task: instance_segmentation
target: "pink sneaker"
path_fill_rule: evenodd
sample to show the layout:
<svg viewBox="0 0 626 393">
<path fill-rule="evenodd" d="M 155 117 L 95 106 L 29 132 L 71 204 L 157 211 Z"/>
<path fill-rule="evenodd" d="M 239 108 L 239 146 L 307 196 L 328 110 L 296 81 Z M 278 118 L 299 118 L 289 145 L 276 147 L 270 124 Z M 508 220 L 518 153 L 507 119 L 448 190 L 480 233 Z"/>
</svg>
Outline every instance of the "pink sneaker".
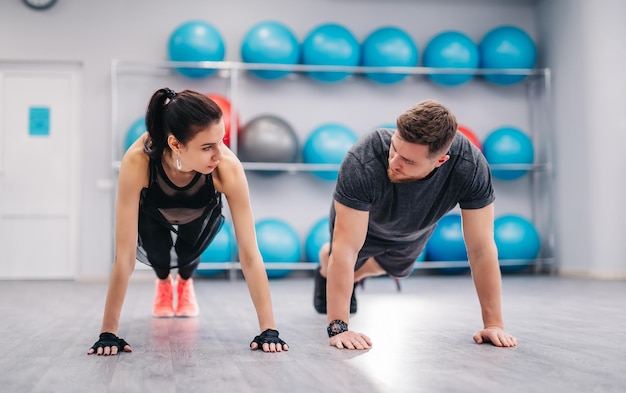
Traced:
<svg viewBox="0 0 626 393">
<path fill-rule="evenodd" d="M 171 279 L 167 278 L 169 279 L 163 280 L 156 279 L 156 289 L 153 307 L 153 316 L 158 317 L 174 317 L 173 298 L 173 287 Z"/>
<path fill-rule="evenodd" d="M 176 316 L 183 317 L 195 317 L 199 315 L 199 311 L 193 284 L 193 279 L 191 278 L 184 280 L 178 276 L 177 279 L 177 292 L 178 300 L 176 311 Z"/>
</svg>

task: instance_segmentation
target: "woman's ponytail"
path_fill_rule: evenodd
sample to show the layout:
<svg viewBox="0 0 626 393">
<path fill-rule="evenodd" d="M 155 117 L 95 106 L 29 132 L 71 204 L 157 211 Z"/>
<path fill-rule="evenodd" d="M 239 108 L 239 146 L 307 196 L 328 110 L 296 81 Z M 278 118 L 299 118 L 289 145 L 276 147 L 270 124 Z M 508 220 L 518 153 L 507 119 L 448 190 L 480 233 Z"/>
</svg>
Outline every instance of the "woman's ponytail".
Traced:
<svg viewBox="0 0 626 393">
<path fill-rule="evenodd" d="M 146 113 L 146 125 L 149 136 L 144 145 L 144 150 L 147 155 L 152 158 L 156 158 L 160 157 L 167 145 L 168 130 L 165 129 L 164 114 L 168 103 L 176 97 L 176 93 L 172 90 L 168 88 L 163 88 L 156 91 L 151 98 Z"/>
</svg>

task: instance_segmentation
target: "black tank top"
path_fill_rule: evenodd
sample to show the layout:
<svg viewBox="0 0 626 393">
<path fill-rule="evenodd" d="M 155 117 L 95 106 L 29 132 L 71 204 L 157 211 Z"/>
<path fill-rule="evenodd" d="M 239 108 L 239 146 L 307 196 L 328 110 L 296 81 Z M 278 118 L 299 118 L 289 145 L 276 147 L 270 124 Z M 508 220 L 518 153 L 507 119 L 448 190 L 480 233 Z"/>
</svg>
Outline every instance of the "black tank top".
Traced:
<svg viewBox="0 0 626 393">
<path fill-rule="evenodd" d="M 151 265 L 148 255 L 142 246 L 143 242 L 142 232 L 153 232 L 159 228 L 168 233 L 173 232 L 177 234 L 177 242 L 183 241 L 187 244 L 185 255 L 178 255 L 178 259 L 171 267 L 181 266 L 193 262 L 204 251 L 219 229 L 223 221 L 221 193 L 215 190 L 212 175 L 196 173 L 190 183 L 182 187 L 178 187 L 170 181 L 165 172 L 160 159 L 150 159 L 149 168 L 150 173 L 148 187 L 142 189 L 141 194 L 139 212 L 139 240 L 137 250 L 137 259 L 142 262 Z M 153 236 L 145 236 L 146 240 Z"/>
</svg>

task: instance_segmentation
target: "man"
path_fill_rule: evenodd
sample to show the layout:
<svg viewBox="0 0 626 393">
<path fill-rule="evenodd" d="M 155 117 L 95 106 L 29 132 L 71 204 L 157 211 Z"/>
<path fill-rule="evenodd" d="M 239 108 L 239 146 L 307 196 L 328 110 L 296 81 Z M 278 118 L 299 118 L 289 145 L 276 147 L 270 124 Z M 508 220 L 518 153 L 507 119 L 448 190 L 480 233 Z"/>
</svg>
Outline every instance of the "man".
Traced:
<svg viewBox="0 0 626 393">
<path fill-rule="evenodd" d="M 349 314 L 356 312 L 355 283 L 367 277 L 387 274 L 396 278 L 406 277 L 412 272 L 416 259 L 422 251 L 438 220 L 458 204 L 461 209 L 463 231 L 474 282 L 481 307 L 484 327 L 473 335 L 475 343 L 491 342 L 495 346 L 507 347 L 516 346 L 516 339 L 504 331 L 501 307 L 501 278 L 493 230 L 495 199 L 489 167 L 483 155 L 467 138 L 457 131 L 457 122 L 454 114 L 436 100 L 425 100 L 414 105 L 398 118 L 396 131 L 388 129 L 377 129 L 359 140 L 347 154 L 340 168 L 330 215 L 331 241 L 320 250 L 320 268 L 316 271 L 314 305 L 318 312 L 327 313 L 329 344 L 338 348 L 369 349 L 373 342 L 364 334 L 348 330 Z"/>
</svg>

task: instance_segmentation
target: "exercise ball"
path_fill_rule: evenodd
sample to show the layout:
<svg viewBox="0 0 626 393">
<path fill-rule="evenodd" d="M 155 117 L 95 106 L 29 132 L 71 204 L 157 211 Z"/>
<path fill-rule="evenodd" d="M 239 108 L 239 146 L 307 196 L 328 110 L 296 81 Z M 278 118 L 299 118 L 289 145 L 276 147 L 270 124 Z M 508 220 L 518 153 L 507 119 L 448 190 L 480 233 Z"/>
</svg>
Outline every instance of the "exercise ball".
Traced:
<svg viewBox="0 0 626 393">
<path fill-rule="evenodd" d="M 240 157 L 243 161 L 260 162 L 271 162 L 284 163 L 295 162 L 299 159 L 300 147 L 297 135 L 290 124 L 280 117 L 273 115 L 260 115 L 255 117 L 243 126 L 239 134 L 239 153 Z"/>
<path fill-rule="evenodd" d="M 234 132 L 238 131 L 240 125 L 239 122 L 239 117 L 236 113 L 236 122 L 235 127 L 232 127 L 232 109 L 230 101 L 225 97 L 221 95 L 213 93 L 210 93 L 205 95 L 213 100 L 220 108 L 222 111 L 225 130 L 225 136 L 223 141 L 226 146 L 230 146 L 230 136 L 232 131 L 231 128 L 234 128 Z"/>
<path fill-rule="evenodd" d="M 192 20 L 183 23 L 176 27 L 170 36 L 168 46 L 169 59 L 172 61 L 191 62 L 214 61 L 223 61 L 225 56 L 225 46 L 224 41 L 219 31 L 212 25 L 206 21 L 198 20 Z M 175 69 L 182 75 L 191 78 L 203 78 L 213 74 L 218 70 L 214 69 L 194 68 L 180 67 Z"/>
<path fill-rule="evenodd" d="M 287 222 L 274 218 L 267 218 L 258 221 L 255 226 L 258 246 L 265 263 L 293 263 L 300 262 L 301 256 L 301 251 L 300 240 L 295 230 Z M 268 278 L 281 278 L 286 276 L 291 273 L 291 269 L 267 269 Z"/>
<path fill-rule="evenodd" d="M 478 149 L 482 151 L 482 144 L 480 140 L 471 129 L 463 125 L 458 125 L 458 131 L 465 135 Z"/>
<path fill-rule="evenodd" d="M 391 26 L 387 26 L 376 29 L 366 37 L 361 46 L 361 65 L 369 67 L 415 67 L 418 63 L 418 50 L 417 46 L 410 35 L 403 30 L 399 28 Z M 366 77 L 376 82 L 384 84 L 391 84 L 396 83 L 404 79 L 408 74 L 392 73 L 374 73 L 365 73 Z"/>
<path fill-rule="evenodd" d="M 231 225 L 228 222 L 224 221 L 221 227 L 208 246 L 202 253 L 200 257 L 200 263 L 220 263 L 231 262 L 235 253 L 235 246 L 236 242 L 234 236 Z M 199 268 L 195 270 L 197 274 L 203 276 L 210 276 L 222 273 L 226 271 L 226 269 Z"/>
<path fill-rule="evenodd" d="M 458 68 L 475 69 L 479 67 L 479 52 L 478 47 L 473 40 L 463 33 L 456 31 L 445 31 L 434 36 L 427 44 L 424 50 L 423 57 L 423 66 L 435 68 Z M 473 73 L 466 74 L 456 73 L 443 74 L 435 73 L 428 74 L 428 78 L 439 85 L 448 86 L 457 86 L 465 83 L 469 81 L 474 77 Z"/>
<path fill-rule="evenodd" d="M 533 144 L 529 136 L 519 129 L 514 127 L 501 127 L 491 132 L 483 142 L 483 152 L 489 164 L 493 165 L 504 164 L 522 164 L 531 165 L 534 160 L 534 153 Z M 517 179 L 525 175 L 529 169 L 494 169 L 491 174 L 496 178 L 503 180 L 512 180 Z"/>
<path fill-rule="evenodd" d="M 528 267 L 538 256 L 540 249 L 540 238 L 537 230 L 532 222 L 525 218 L 518 215 L 511 214 L 498 217 L 494 222 L 494 237 L 498 251 L 499 260 L 514 260 L 519 261 L 519 264 L 501 266 L 501 270 L 510 272 L 522 270 Z"/>
<path fill-rule="evenodd" d="M 277 64 L 285 64 L 289 65 L 298 64 L 300 59 L 300 45 L 294 33 L 285 25 L 279 22 L 273 21 L 264 21 L 258 23 L 251 28 L 244 36 L 241 47 L 241 55 L 243 62 L 248 63 Z M 250 73 L 262 79 L 273 80 L 281 78 L 290 73 L 292 71 L 260 70 L 249 70 Z"/>
<path fill-rule="evenodd" d="M 461 261 L 468 261 L 465 243 L 463 236 L 461 215 L 457 213 L 449 213 L 441 218 L 427 243 L 426 250 L 426 259 L 430 261 L 448 262 Z M 439 272 L 456 274 L 457 273 L 464 273 L 468 271 L 469 267 L 462 266 L 460 267 L 454 267 L 436 268 Z"/>
<path fill-rule="evenodd" d="M 480 67 L 484 69 L 531 69 L 535 66 L 537 54 L 535 43 L 529 35 L 522 29 L 514 26 L 501 26 L 491 30 L 484 36 L 479 45 L 479 50 L 481 63 Z M 501 85 L 510 85 L 521 81 L 527 76 L 523 75 L 507 75 L 485 74 L 484 78 L 493 83 Z"/>
<path fill-rule="evenodd" d="M 357 135 L 349 128 L 339 123 L 325 123 L 316 128 L 310 133 L 305 142 L 303 149 L 303 162 L 311 164 L 340 164 L 348 151 L 358 139 Z M 338 171 L 313 171 L 313 174 L 322 179 L 327 180 L 336 180 L 338 175 Z"/>
<path fill-rule="evenodd" d="M 132 123 L 128 129 L 125 135 L 124 142 L 124 152 L 127 151 L 130 146 L 142 135 L 147 131 L 146 125 L 145 118 L 142 116 Z"/>
<path fill-rule="evenodd" d="M 311 262 L 320 262 L 319 253 L 323 245 L 330 242 L 330 226 L 328 217 L 324 217 L 316 222 L 309 231 L 305 241 L 305 253 L 306 261 Z"/>
<path fill-rule="evenodd" d="M 302 43 L 302 63 L 306 65 L 345 66 L 358 66 L 360 62 L 360 44 L 350 30 L 343 26 L 338 24 L 329 23 L 317 26 L 311 31 L 307 35 Z M 352 72 L 310 71 L 306 73 L 313 79 L 324 82 L 337 82 L 343 80 L 349 76 Z"/>
</svg>

